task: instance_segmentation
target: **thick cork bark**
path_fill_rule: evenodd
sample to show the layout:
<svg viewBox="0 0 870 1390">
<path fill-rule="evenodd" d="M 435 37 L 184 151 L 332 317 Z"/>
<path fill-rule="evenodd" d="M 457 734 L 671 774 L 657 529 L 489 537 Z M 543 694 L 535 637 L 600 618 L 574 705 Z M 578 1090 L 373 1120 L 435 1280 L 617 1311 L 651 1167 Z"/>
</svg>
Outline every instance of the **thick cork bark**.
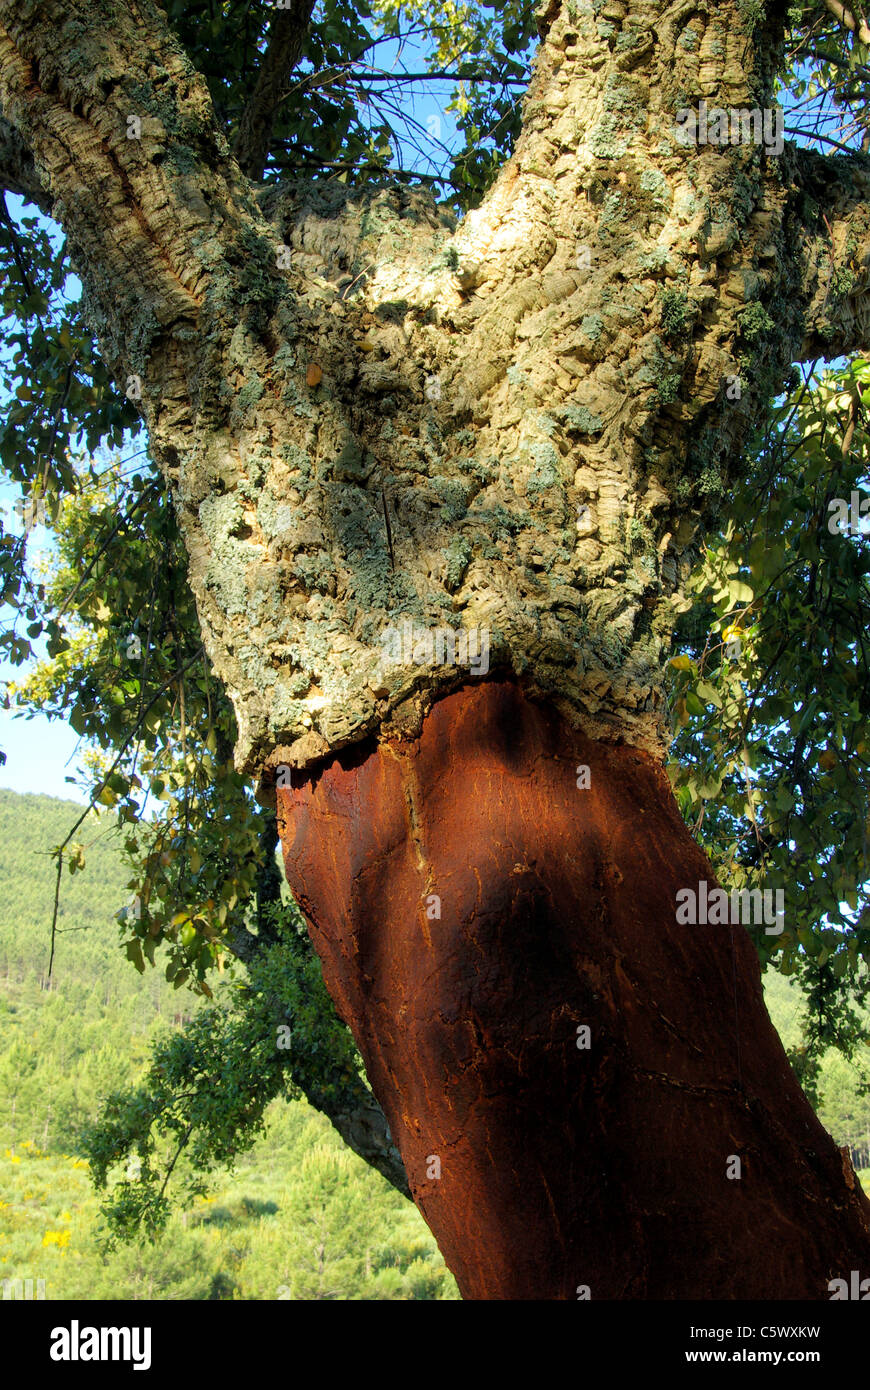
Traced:
<svg viewBox="0 0 870 1390">
<path fill-rule="evenodd" d="M 650 0 L 547 4 L 517 145 L 480 205 L 459 221 L 427 191 L 292 180 L 258 188 L 234 161 L 207 88 L 153 0 L 0 1 L 0 184 L 38 196 L 69 237 L 91 327 L 120 390 L 134 393 L 182 529 L 205 648 L 236 710 L 238 768 L 257 775 L 285 764 L 301 770 L 366 737 L 386 736 L 408 701 L 440 700 L 458 684 L 455 666 L 384 655 L 396 628 L 489 634 L 489 671 L 533 686 L 593 739 L 623 739 L 658 756 L 669 742 L 663 686 L 675 615 L 706 524 L 719 522 L 749 456 L 744 451 L 795 362 L 865 348 L 870 327 L 870 158 L 827 158 L 786 145 L 685 143 L 681 112 L 772 112 L 786 6 Z M 268 51 L 237 148 L 246 170 L 257 170 L 275 73 L 292 58 L 301 0 L 280 20 L 284 38 Z"/>
<path fill-rule="evenodd" d="M 676 893 L 714 875 L 680 818 L 665 777 L 650 756 L 631 748 L 590 742 L 509 682 L 466 687 L 433 706 L 416 741 L 364 746 L 334 758 L 300 788 L 279 790 L 279 813 L 288 880 L 305 912 L 330 991 L 355 1037 L 407 1169 L 412 1192 L 466 1299 L 627 1299 L 827 1299 L 829 1280 L 870 1268 L 870 1206 L 797 1084 L 763 1004 L 758 958 L 743 926 L 677 925 Z"/>
</svg>

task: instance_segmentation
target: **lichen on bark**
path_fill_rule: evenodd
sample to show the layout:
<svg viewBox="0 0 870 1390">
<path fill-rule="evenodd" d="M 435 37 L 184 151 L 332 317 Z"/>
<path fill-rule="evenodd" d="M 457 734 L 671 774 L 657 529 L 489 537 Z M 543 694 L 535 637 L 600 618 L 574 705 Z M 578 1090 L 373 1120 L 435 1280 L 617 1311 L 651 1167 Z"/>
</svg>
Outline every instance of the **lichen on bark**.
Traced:
<svg viewBox="0 0 870 1390">
<path fill-rule="evenodd" d="M 308 765 L 378 729 L 416 727 L 433 700 L 469 676 L 460 666 L 384 660 L 384 634 L 402 626 L 488 633 L 490 667 L 552 701 L 576 728 L 661 753 L 666 740 L 661 679 L 670 644 L 673 601 L 694 561 L 702 526 L 717 516 L 739 469 L 743 442 L 796 356 L 855 342 L 866 327 L 867 160 L 825 160 L 788 148 L 778 159 L 754 144 L 688 147 L 679 139 L 675 113 L 700 102 L 744 110 L 769 101 L 777 36 L 766 19 L 746 31 L 733 2 L 700 9 L 650 0 L 548 7 L 517 148 L 481 207 L 457 223 L 424 192 L 300 183 L 256 192 L 241 175 L 214 123 L 206 90 L 152 8 L 114 14 L 109 30 L 93 0 L 70 7 L 51 0 L 38 8 L 1 5 L 0 97 L 77 249 L 94 328 L 118 378 L 141 377 L 143 414 L 183 525 L 204 639 L 239 717 L 239 766 Z M 128 115 L 141 119 L 141 139 L 127 139 Z"/>
</svg>

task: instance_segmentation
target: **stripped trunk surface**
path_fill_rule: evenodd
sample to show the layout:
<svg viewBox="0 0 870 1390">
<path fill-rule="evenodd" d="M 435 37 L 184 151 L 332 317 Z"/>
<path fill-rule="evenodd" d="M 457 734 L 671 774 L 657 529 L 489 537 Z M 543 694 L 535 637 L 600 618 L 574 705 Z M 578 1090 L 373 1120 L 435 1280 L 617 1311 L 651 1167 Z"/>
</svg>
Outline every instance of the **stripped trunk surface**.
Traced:
<svg viewBox="0 0 870 1390">
<path fill-rule="evenodd" d="M 709 864 L 678 815 L 666 778 L 654 760 L 640 750 L 590 741 L 506 681 L 464 687 L 434 706 L 417 739 L 366 745 L 330 761 L 299 788 L 279 791 L 279 816 L 289 883 L 305 911 L 331 994 L 354 1035 L 406 1166 L 413 1195 L 467 1299 L 575 1299 L 646 1299 L 829 1298 L 828 1281 L 844 1275 L 845 1252 L 870 1270 L 870 1205 L 803 1095 L 764 1008 L 757 955 L 743 926 L 677 925 L 676 891 L 714 879 Z"/>
</svg>

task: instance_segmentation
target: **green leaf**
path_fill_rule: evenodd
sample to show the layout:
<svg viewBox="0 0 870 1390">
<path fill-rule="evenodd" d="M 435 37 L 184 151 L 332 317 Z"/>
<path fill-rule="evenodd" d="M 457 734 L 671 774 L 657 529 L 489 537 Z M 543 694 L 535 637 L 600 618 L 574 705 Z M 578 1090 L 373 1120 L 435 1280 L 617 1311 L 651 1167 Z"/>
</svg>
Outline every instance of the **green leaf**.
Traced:
<svg viewBox="0 0 870 1390">
<path fill-rule="evenodd" d="M 753 591 L 749 585 L 742 581 L 732 579 L 728 581 L 727 590 L 727 598 L 732 609 L 738 604 L 748 604 L 752 602 L 754 597 Z"/>
<path fill-rule="evenodd" d="M 712 703 L 717 708 L 721 708 L 722 704 L 721 696 L 715 687 L 703 680 L 696 685 L 696 690 L 697 694 L 700 698 L 708 703 Z"/>
<path fill-rule="evenodd" d="M 138 940 L 134 939 L 127 942 L 125 952 L 127 959 L 131 961 L 140 974 L 144 973 L 145 967 L 141 944 Z"/>
</svg>

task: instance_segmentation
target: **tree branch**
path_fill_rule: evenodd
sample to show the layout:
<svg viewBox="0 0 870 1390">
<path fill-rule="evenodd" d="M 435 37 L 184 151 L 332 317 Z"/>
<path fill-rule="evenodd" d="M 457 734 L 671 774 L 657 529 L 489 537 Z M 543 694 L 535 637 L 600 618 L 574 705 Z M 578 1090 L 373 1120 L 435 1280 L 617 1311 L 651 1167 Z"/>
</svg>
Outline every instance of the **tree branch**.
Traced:
<svg viewBox="0 0 870 1390">
<path fill-rule="evenodd" d="M 411 1200 L 407 1175 L 398 1149 L 393 1141 L 385 1115 L 374 1095 L 362 1079 L 356 1076 L 349 1079 L 341 1093 L 336 1098 L 334 1086 L 321 1088 L 311 1076 L 303 1076 L 295 1065 L 291 1074 L 304 1093 L 307 1101 L 327 1117 L 337 1132 L 350 1149 L 377 1171 L 402 1195 Z"/>
<path fill-rule="evenodd" d="M 843 25 L 856 35 L 859 41 L 864 44 L 870 44 L 870 28 L 863 19 L 857 20 L 851 11 L 838 0 L 824 0 L 827 10 Z"/>
<path fill-rule="evenodd" d="M 286 79 L 300 59 L 315 0 L 290 0 L 290 7 L 277 12 L 271 24 L 269 44 L 261 65 L 254 90 L 242 117 L 235 145 L 236 157 L 245 174 L 255 182 L 261 178 L 268 156 L 268 148 L 275 114 L 285 93 Z"/>
</svg>

